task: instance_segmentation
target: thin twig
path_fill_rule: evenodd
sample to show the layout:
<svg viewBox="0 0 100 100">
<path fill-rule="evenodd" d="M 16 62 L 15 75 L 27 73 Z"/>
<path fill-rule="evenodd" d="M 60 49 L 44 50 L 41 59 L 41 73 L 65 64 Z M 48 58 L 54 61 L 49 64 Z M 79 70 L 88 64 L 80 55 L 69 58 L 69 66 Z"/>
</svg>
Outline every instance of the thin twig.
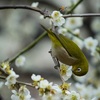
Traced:
<svg viewBox="0 0 100 100">
<path fill-rule="evenodd" d="M 29 6 L 25 5 L 2 5 L 4 6 L 0 6 L 0 10 L 9 9 L 24 9 L 38 12 L 43 15 L 44 15 L 44 18 L 50 17 L 48 11 L 39 9 L 39 8 Z"/>
<path fill-rule="evenodd" d="M 71 8 L 72 9 L 68 11 L 67 14 L 69 14 L 73 12 L 73 10 L 84 0 L 80 0 Z"/>
<path fill-rule="evenodd" d="M 41 9 L 29 6 L 23 5 L 2 5 L 4 6 L 0 6 L 0 10 L 9 9 L 25 9 L 34 11 L 38 12 L 43 15 L 44 13 Z"/>
<path fill-rule="evenodd" d="M 32 87 L 34 88 L 34 86 L 30 83 L 23 82 L 21 81 L 17 81 L 18 84 L 20 84 Z"/>
<path fill-rule="evenodd" d="M 64 18 L 73 17 L 96 17 L 100 16 L 100 13 L 87 13 L 83 14 L 73 14 L 63 15 Z"/>
<path fill-rule="evenodd" d="M 39 36 L 39 37 L 26 47 L 23 49 L 17 54 L 12 58 L 8 60 L 11 64 L 18 56 L 23 54 L 29 50 L 33 47 L 45 36 L 46 36 L 47 32 L 44 32 L 44 33 Z"/>
<path fill-rule="evenodd" d="M 16 83 L 28 86 L 33 87 L 34 87 L 31 83 L 21 82 L 22 81 L 17 81 Z M 0 74 L 0 79 L 6 80 L 6 77 L 5 76 L 1 76 Z"/>
</svg>

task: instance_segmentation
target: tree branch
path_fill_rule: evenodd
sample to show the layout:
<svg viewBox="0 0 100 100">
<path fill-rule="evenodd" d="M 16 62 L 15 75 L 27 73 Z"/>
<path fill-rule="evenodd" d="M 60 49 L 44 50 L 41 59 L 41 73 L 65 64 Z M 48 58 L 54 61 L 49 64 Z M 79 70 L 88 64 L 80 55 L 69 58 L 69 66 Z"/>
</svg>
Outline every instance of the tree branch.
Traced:
<svg viewBox="0 0 100 100">
<path fill-rule="evenodd" d="M 4 6 L 0 6 L 0 10 L 9 9 L 24 9 L 38 12 L 43 15 L 44 15 L 44 18 L 49 17 L 50 17 L 49 13 L 45 10 L 42 10 L 38 8 L 25 5 L 2 5 Z"/>
<path fill-rule="evenodd" d="M 25 9 L 34 11 L 38 12 L 43 15 L 44 15 L 44 13 L 41 9 L 29 6 L 23 5 L 2 5 L 4 6 L 0 6 L 0 10 L 9 9 Z"/>
<path fill-rule="evenodd" d="M 73 10 L 84 0 L 80 0 L 71 8 L 72 9 L 68 11 L 67 14 L 69 14 L 73 12 Z"/>
<path fill-rule="evenodd" d="M 46 36 L 47 32 L 45 32 L 42 34 L 35 40 L 26 47 L 23 49 L 11 59 L 7 60 L 10 62 L 8 63 L 11 63 L 19 56 L 23 54 L 29 50 L 33 47 L 45 36 Z"/>
<path fill-rule="evenodd" d="M 21 82 L 22 81 L 17 81 L 16 83 L 28 86 L 33 87 L 34 87 L 31 83 Z M 0 76 L 0 79 L 5 80 L 6 80 L 6 77 L 4 76 Z"/>
<path fill-rule="evenodd" d="M 73 17 L 99 17 L 100 15 L 100 13 L 87 13 L 83 14 L 73 14 L 63 15 L 64 18 Z"/>
</svg>

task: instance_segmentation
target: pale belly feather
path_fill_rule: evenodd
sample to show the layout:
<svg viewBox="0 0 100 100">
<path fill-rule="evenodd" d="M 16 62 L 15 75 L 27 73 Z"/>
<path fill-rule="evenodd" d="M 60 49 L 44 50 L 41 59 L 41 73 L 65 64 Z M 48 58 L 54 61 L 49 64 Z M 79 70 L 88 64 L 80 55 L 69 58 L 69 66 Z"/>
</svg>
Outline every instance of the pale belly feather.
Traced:
<svg viewBox="0 0 100 100">
<path fill-rule="evenodd" d="M 78 60 L 75 58 L 70 56 L 66 50 L 62 47 L 57 47 L 56 49 L 52 48 L 51 51 L 53 52 L 51 52 L 53 57 L 55 57 L 61 62 L 68 65 L 72 65 Z"/>
</svg>

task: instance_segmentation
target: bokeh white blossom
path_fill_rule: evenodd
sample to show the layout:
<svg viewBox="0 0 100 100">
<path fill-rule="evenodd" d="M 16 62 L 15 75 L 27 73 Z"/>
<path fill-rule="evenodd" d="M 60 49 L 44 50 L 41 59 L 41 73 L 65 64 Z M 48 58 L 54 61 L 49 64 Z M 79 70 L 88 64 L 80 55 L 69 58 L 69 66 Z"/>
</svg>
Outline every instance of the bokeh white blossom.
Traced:
<svg viewBox="0 0 100 100">
<path fill-rule="evenodd" d="M 65 25 L 64 25 L 66 28 L 73 29 L 80 27 L 83 25 L 83 18 L 77 17 L 74 18 L 74 17 L 70 18 L 67 18 L 66 21 Z"/>
<path fill-rule="evenodd" d="M 85 39 L 84 42 L 84 46 L 89 50 L 94 53 L 96 50 L 96 48 L 98 44 L 98 40 L 91 38 L 93 37 L 89 37 Z M 92 53 L 91 52 L 91 54 L 92 54 Z"/>
<path fill-rule="evenodd" d="M 21 67 L 24 66 L 26 60 L 25 56 L 20 55 L 17 59 L 16 57 L 15 64 L 17 67 Z"/>
<path fill-rule="evenodd" d="M 0 87 L 1 89 L 4 84 L 4 82 L 0 81 Z"/>
<path fill-rule="evenodd" d="M 68 66 L 63 64 L 60 66 L 60 72 L 62 76 L 62 77 L 66 82 L 70 77 L 71 79 L 72 73 L 72 66 Z"/>
<path fill-rule="evenodd" d="M 9 86 L 7 87 L 10 88 L 11 88 L 12 85 L 16 84 L 17 78 L 20 76 L 16 74 L 13 70 L 13 68 L 10 72 L 10 75 L 6 78 L 7 82 L 6 80 L 5 85 Z"/>
<path fill-rule="evenodd" d="M 40 2 L 33 2 L 31 5 L 31 7 L 38 7 L 39 3 Z"/>
<path fill-rule="evenodd" d="M 30 91 L 25 87 L 27 86 L 21 86 L 18 91 L 14 90 L 12 90 L 12 94 L 13 93 L 11 97 L 12 100 L 31 100 L 31 98 Z"/>
</svg>

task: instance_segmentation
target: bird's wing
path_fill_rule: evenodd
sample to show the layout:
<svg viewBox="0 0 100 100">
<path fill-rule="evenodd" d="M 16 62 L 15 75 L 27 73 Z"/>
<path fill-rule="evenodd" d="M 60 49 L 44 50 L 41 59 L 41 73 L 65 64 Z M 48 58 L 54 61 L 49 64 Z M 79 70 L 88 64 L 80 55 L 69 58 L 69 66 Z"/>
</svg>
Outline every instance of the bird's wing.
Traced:
<svg viewBox="0 0 100 100">
<path fill-rule="evenodd" d="M 62 45 L 66 50 L 69 54 L 71 56 L 79 59 L 80 57 L 81 59 L 81 55 L 84 55 L 80 48 L 71 40 L 61 34 L 59 34 L 58 37 L 59 40 Z"/>
</svg>

